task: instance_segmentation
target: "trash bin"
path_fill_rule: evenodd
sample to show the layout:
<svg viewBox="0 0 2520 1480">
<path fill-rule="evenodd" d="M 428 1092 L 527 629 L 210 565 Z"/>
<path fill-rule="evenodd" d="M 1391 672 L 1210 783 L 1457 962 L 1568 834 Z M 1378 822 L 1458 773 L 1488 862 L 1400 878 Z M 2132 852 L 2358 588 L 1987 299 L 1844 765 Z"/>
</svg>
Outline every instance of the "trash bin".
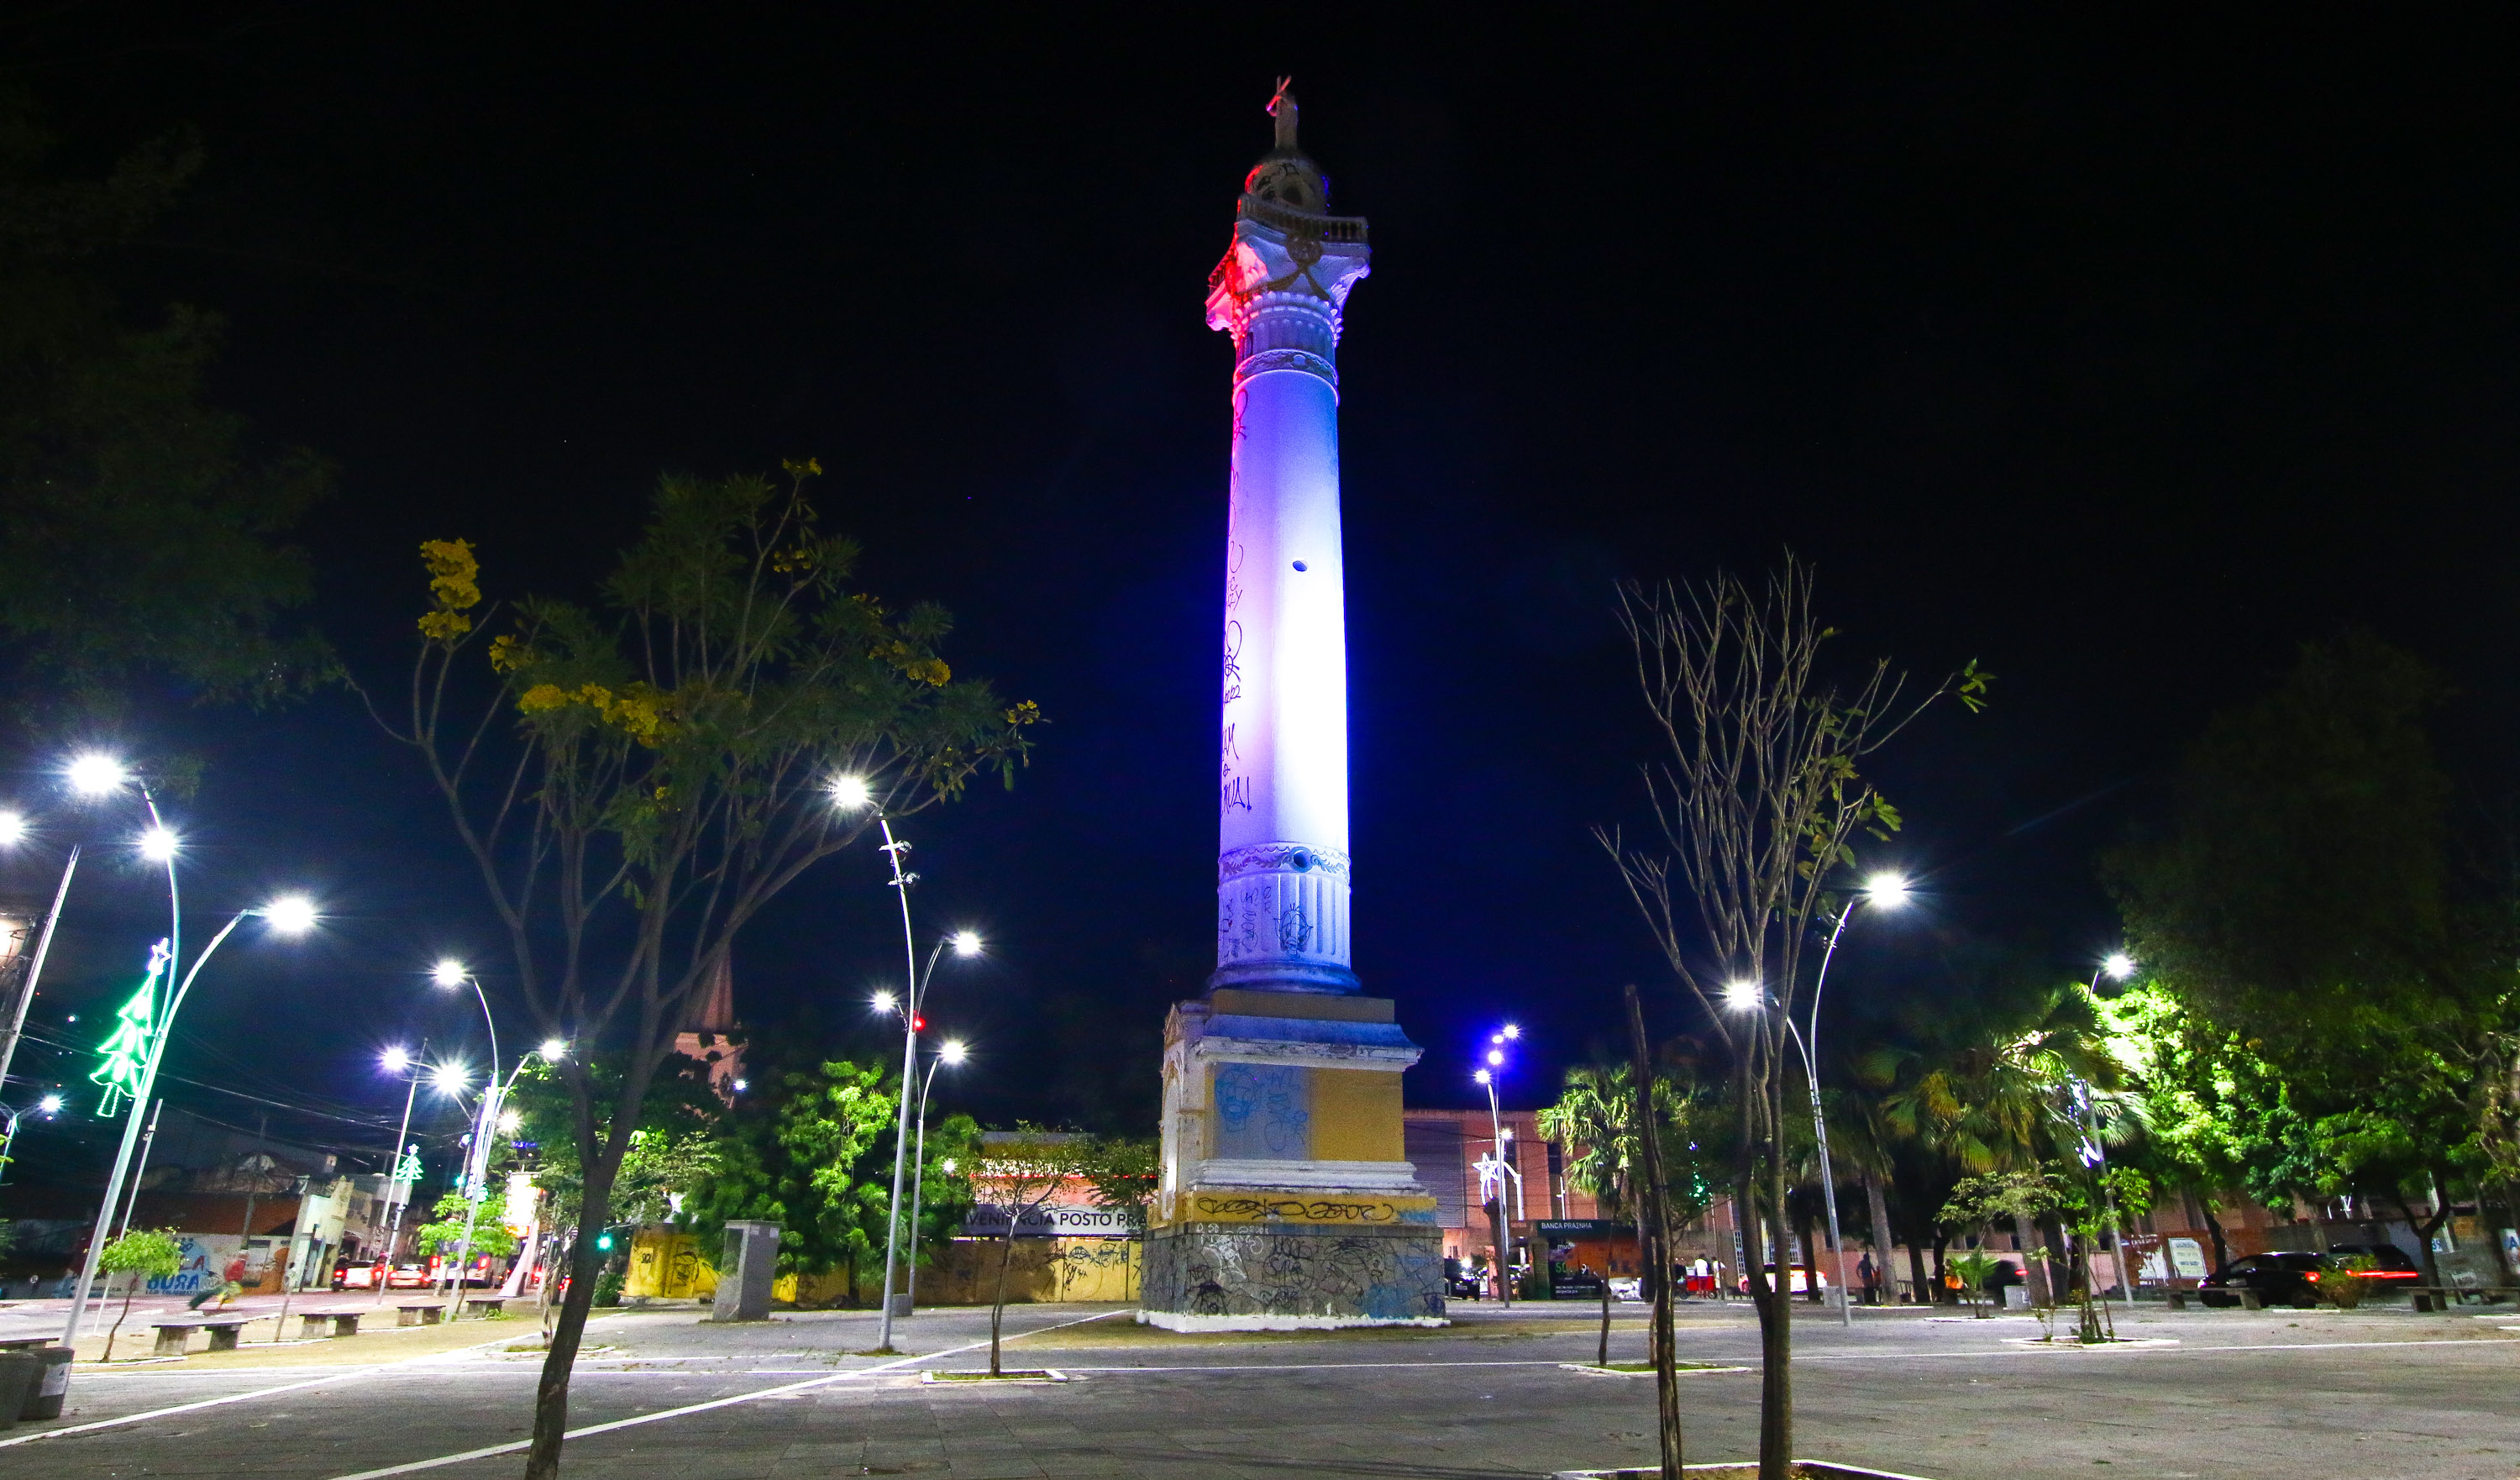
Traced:
<svg viewBox="0 0 2520 1480">
<path fill-rule="evenodd" d="M 30 1384 L 17 1413 L 20 1419 L 46 1419 L 60 1417 L 64 1408 L 73 1354 L 72 1349 L 65 1346 L 48 1346 L 31 1353 L 41 1362 L 40 1376 Z"/>
<path fill-rule="evenodd" d="M 0 1353 L 0 1428 L 13 1426 L 22 1413 L 29 1393 L 38 1384 L 45 1368 L 44 1361 L 32 1352 L 12 1350 Z"/>
</svg>

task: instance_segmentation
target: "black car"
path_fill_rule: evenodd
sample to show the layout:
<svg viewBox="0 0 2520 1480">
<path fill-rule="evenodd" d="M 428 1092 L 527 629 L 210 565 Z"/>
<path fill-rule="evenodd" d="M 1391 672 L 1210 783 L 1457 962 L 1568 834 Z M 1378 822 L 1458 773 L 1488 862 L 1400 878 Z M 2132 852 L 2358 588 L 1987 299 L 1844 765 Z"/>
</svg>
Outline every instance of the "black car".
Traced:
<svg viewBox="0 0 2520 1480">
<path fill-rule="evenodd" d="M 2240 1291 L 2254 1291 L 2260 1304 L 2312 1308 L 2319 1303 L 2318 1284 L 2322 1264 L 2331 1256 L 2313 1252 L 2272 1252 L 2236 1259 L 2199 1282 L 2198 1295 L 2203 1303 L 2214 1308 L 2240 1305 Z M 2377 1282 L 2372 1294 L 2384 1293 L 2393 1286 L 2417 1280 L 2421 1273 L 2404 1251 L 2391 1244 L 2346 1244 L 2333 1247 L 2332 1257 L 2340 1259 L 2359 1257 L 2370 1260 L 2372 1267 L 2361 1277 Z"/>
</svg>

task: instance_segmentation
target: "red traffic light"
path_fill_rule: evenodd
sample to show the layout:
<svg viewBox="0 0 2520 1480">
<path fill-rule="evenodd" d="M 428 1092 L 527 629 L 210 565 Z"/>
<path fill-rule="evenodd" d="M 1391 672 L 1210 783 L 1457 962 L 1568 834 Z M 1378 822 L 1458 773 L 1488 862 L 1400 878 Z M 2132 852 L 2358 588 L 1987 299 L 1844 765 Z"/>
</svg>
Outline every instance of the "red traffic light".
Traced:
<svg viewBox="0 0 2520 1480">
<path fill-rule="evenodd" d="M 912 1019 L 912 1025 L 914 1032 L 922 1032 L 925 1026 L 923 1015 L 915 1015 Z"/>
</svg>

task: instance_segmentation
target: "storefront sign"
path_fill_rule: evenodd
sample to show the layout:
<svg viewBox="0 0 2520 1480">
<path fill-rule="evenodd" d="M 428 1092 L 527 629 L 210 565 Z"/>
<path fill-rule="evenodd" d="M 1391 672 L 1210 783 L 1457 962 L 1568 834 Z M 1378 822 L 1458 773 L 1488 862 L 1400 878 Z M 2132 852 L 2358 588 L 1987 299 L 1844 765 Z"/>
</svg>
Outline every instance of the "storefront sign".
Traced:
<svg viewBox="0 0 2520 1480">
<path fill-rule="evenodd" d="M 1126 1237 L 1142 1234 L 1146 1221 L 1142 1209 L 1058 1205 L 1024 1210 L 1014 1231 L 1017 1237 L 1088 1236 Z M 1003 1237 L 1007 1234 L 1010 1209 L 1005 1205 L 984 1202 L 975 1204 L 963 1222 L 959 1233 L 966 1237 Z"/>
</svg>

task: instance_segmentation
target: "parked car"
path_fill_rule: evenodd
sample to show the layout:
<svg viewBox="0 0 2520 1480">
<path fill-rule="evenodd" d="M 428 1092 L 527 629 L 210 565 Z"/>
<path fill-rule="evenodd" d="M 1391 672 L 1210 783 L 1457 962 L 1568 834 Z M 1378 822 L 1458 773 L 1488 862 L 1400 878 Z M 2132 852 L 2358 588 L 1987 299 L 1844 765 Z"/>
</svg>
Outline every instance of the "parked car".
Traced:
<svg viewBox="0 0 2520 1480">
<path fill-rule="evenodd" d="M 2305 1309 L 2318 1305 L 2320 1268 L 2329 1256 L 2308 1251 L 2283 1251 L 2248 1256 L 2230 1262 L 2222 1270 L 2200 1281 L 2197 1294 L 2205 1305 L 2225 1308 L 2240 1304 L 2240 1291 L 2253 1290 L 2262 1305 L 2289 1305 Z M 2373 1266 L 2360 1277 L 2376 1282 L 2375 1294 L 2420 1280 L 2420 1269 L 2405 1251 L 2391 1244 L 2345 1244 L 2333 1246 L 2334 1258 L 2367 1258 Z"/>
<path fill-rule="evenodd" d="M 1787 1273 L 1790 1278 L 1785 1282 L 1790 1293 L 1800 1294 L 1809 1292 L 1805 1271 L 1799 1265 L 1790 1267 Z M 1746 1274 L 1735 1278 L 1736 1292 L 1747 1294 L 1750 1288 Z M 1778 1281 L 1778 1270 L 1773 1263 L 1767 1267 L 1767 1275 L 1772 1287 Z M 1824 1290 L 1830 1287 L 1831 1283 L 1824 1269 L 1820 1274 L 1820 1287 Z"/>
<path fill-rule="evenodd" d="M 377 1288 L 379 1265 L 375 1262 L 353 1261 L 336 1266 L 331 1288 L 338 1290 Z M 429 1283 L 426 1267 L 415 1263 L 405 1263 L 388 1268 L 384 1277 L 385 1287 L 389 1289 L 424 1288 Z"/>
</svg>

